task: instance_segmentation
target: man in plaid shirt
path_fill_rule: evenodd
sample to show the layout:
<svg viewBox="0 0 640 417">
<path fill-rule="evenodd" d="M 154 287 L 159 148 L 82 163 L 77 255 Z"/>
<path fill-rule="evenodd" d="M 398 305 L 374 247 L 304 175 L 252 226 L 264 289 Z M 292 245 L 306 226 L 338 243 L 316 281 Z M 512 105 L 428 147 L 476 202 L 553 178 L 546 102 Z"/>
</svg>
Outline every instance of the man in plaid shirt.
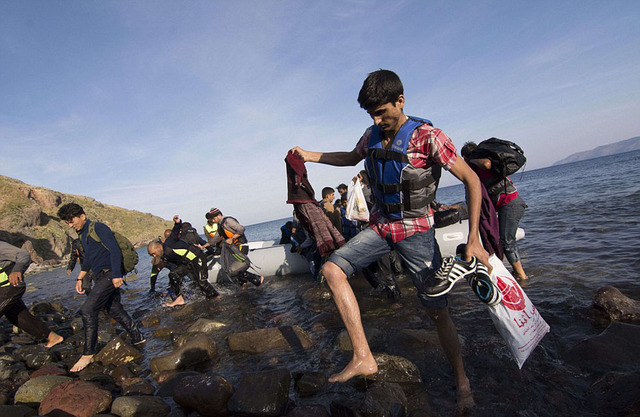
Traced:
<svg viewBox="0 0 640 417">
<path fill-rule="evenodd" d="M 359 306 L 347 278 L 393 249 L 401 256 L 418 290 L 419 298 L 436 326 L 442 347 L 454 371 L 457 389 L 457 405 L 460 411 L 475 405 L 469 381 L 464 370 L 457 332 L 448 311 L 446 295 L 438 297 L 429 297 L 422 294 L 423 280 L 440 267 L 441 257 L 433 229 L 433 213 L 429 207 L 422 207 L 417 216 L 414 212 L 404 211 L 400 218 L 391 218 L 383 206 L 384 202 L 376 199 L 369 226 L 330 256 L 322 271 L 331 289 L 338 309 L 344 322 L 353 346 L 353 358 L 343 370 L 329 378 L 329 382 L 344 382 L 355 376 L 375 374 L 378 368 L 365 336 L 361 320 Z M 424 169 L 431 173 L 441 167 L 449 171 L 465 185 L 469 214 L 469 233 L 466 248 L 467 260 L 474 256 L 481 262 L 488 266 L 488 255 L 480 243 L 478 226 L 481 200 L 481 189 L 478 177 L 458 155 L 452 142 L 443 132 L 427 122 L 412 130 L 406 151 L 408 166 L 414 173 Z M 405 101 L 402 83 L 396 74 L 387 70 L 380 70 L 369 74 L 360 91 L 358 101 L 361 107 L 367 111 L 372 118 L 381 142 L 378 146 L 388 150 L 397 139 L 396 134 L 409 119 L 403 111 Z M 368 169 L 378 162 L 370 160 L 370 139 L 374 130 L 373 126 L 367 129 L 353 150 L 349 152 L 312 152 L 296 147 L 292 150 L 306 162 L 313 162 L 337 166 L 354 166 L 367 157 L 365 165 Z M 425 194 L 434 195 L 436 184 L 432 183 L 425 188 L 432 187 Z"/>
</svg>

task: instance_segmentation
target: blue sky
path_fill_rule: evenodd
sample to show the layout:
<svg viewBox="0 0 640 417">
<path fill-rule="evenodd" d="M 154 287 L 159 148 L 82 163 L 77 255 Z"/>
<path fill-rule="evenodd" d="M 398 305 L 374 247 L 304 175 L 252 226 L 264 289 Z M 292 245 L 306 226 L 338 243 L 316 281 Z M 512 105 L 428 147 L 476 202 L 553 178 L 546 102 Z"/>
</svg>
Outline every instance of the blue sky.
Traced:
<svg viewBox="0 0 640 417">
<path fill-rule="evenodd" d="M 204 224 L 204 213 L 214 205 L 246 225 L 289 216 L 293 207 L 286 205 L 285 154 L 294 146 L 320 151 L 351 150 L 371 120 L 356 102 L 357 94 L 367 73 L 382 68 L 394 70 L 404 82 L 407 114 L 429 118 L 461 147 L 465 141 L 498 137 L 513 140 L 525 148 L 529 170 L 547 166 L 573 153 L 640 135 L 640 1 L 333 1 L 317 2 L 280 0 L 232 1 L 5 1 L 0 1 L 0 173 L 28 183 L 67 193 L 91 196 L 104 203 L 152 213 L 170 219 L 175 213 L 198 226 Z M 360 168 L 326 167 L 308 163 L 309 176 L 316 191 L 348 181 Z M 443 174 L 443 186 L 456 183 L 451 174 Z"/>
</svg>

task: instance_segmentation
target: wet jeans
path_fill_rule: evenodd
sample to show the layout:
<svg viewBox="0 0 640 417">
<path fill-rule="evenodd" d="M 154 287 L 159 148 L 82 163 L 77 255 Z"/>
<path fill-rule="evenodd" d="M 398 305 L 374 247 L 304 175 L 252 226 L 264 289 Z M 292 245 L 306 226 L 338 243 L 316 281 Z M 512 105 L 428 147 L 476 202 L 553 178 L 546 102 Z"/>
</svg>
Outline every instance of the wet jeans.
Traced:
<svg viewBox="0 0 640 417">
<path fill-rule="evenodd" d="M 111 280 L 111 272 L 107 270 L 101 272 L 94 277 L 94 286 L 80 310 L 82 317 L 85 334 L 85 342 L 83 355 L 93 355 L 97 353 L 98 331 L 98 312 L 103 309 L 127 331 L 130 335 L 133 343 L 137 342 L 143 339 L 137 323 L 133 321 L 129 315 L 124 309 L 121 303 L 121 293 L 119 289 L 115 288 Z"/>
<path fill-rule="evenodd" d="M 348 277 L 377 260 L 394 249 L 408 270 L 414 284 L 418 290 L 418 296 L 424 306 L 435 309 L 445 308 L 447 304 L 447 296 L 429 297 L 423 294 L 422 289 L 425 278 L 439 268 L 441 261 L 441 254 L 434 233 L 434 229 L 421 233 L 417 233 L 401 241 L 394 243 L 389 239 L 383 239 L 372 229 L 366 228 L 331 255 L 328 260 L 340 267 Z"/>
<path fill-rule="evenodd" d="M 498 210 L 500 240 L 506 257 L 511 264 L 520 260 L 520 258 L 516 241 L 516 235 L 519 224 L 527 206 L 522 198 L 519 196 L 514 199 Z"/>
</svg>

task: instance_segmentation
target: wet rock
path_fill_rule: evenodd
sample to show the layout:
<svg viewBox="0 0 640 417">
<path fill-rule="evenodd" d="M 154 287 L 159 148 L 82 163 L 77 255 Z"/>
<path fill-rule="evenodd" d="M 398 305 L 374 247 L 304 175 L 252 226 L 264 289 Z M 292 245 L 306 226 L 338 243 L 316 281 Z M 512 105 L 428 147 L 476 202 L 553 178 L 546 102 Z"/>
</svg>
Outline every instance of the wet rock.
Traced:
<svg viewBox="0 0 640 417">
<path fill-rule="evenodd" d="M 336 344 L 339 349 L 345 351 L 352 351 L 353 349 L 351 341 L 345 328 L 339 334 L 336 340 Z M 382 333 L 376 328 L 368 327 L 364 328 L 366 338 L 370 345 L 373 344 L 381 338 Z"/>
<path fill-rule="evenodd" d="M 330 413 L 332 417 L 360 417 L 363 416 L 359 413 L 357 405 L 353 404 L 353 400 L 346 400 L 344 401 L 333 401 L 330 405 Z"/>
<path fill-rule="evenodd" d="M 203 375 L 201 373 L 193 371 L 187 371 L 185 372 L 180 372 L 174 373 L 162 380 L 158 379 L 158 381 L 161 385 L 156 394 L 157 396 L 166 397 L 172 397 L 177 387 L 181 384 L 183 379 L 187 377 Z"/>
<path fill-rule="evenodd" d="M 131 371 L 127 365 L 120 365 L 113 369 L 110 373 L 110 375 L 117 384 L 121 384 L 125 379 L 133 378 L 135 376 L 134 375 Z"/>
<path fill-rule="evenodd" d="M 33 378 L 22 384 L 15 394 L 14 401 L 15 404 L 22 404 L 35 408 L 40 404 L 53 388 L 65 382 L 71 381 L 72 378 L 65 376 L 50 375 Z"/>
<path fill-rule="evenodd" d="M 169 405 L 164 402 L 161 398 L 150 396 L 143 396 L 133 396 L 119 397 L 114 400 L 111 409 L 111 413 L 121 417 L 162 417 L 167 415 L 171 409 Z"/>
<path fill-rule="evenodd" d="M 214 375 L 198 375 L 196 376 L 189 376 L 182 379 L 180 384 L 176 387 L 173 398 L 176 403 L 187 409 L 196 411 L 203 416 L 225 416 L 227 413 L 227 403 L 232 395 L 233 391 L 233 387 L 227 380 L 220 376 Z"/>
<path fill-rule="evenodd" d="M 161 320 L 158 316 L 148 316 L 141 319 L 141 325 L 146 328 L 153 327 L 159 325 Z"/>
<path fill-rule="evenodd" d="M 638 415 L 634 410 L 640 410 L 640 373 L 627 374 L 611 372 L 606 374 L 590 387 L 586 397 L 590 404 L 592 410 L 600 410 L 608 415 L 621 415 L 625 416 Z"/>
<path fill-rule="evenodd" d="M 9 394 L 3 391 L 0 391 L 0 405 L 7 405 L 9 402 Z M 1 413 L 0 413 L 1 416 L 3 414 Z"/>
<path fill-rule="evenodd" d="M 155 330 L 152 334 L 154 339 L 169 339 L 171 338 L 173 334 L 173 330 L 169 328 L 163 328 Z"/>
<path fill-rule="evenodd" d="M 395 383 L 383 383 L 375 385 L 367 391 L 362 405 L 360 410 L 365 417 L 401 417 L 406 414 L 408 402 L 405 394 L 400 386 Z"/>
<path fill-rule="evenodd" d="M 190 333 L 203 332 L 201 333 L 209 334 L 213 333 L 221 328 L 226 327 L 226 324 L 203 318 L 199 318 L 195 323 L 188 328 L 187 332 Z"/>
<path fill-rule="evenodd" d="M 19 347 L 13 354 L 14 357 L 25 362 L 28 368 L 33 369 L 38 369 L 47 364 L 50 364 L 58 361 L 58 358 L 54 352 L 41 345 L 28 345 Z"/>
<path fill-rule="evenodd" d="M 78 380 L 63 383 L 53 388 L 40 404 L 39 411 L 39 415 L 46 415 L 55 411 L 58 415 L 65 415 L 61 413 L 67 413 L 76 417 L 90 417 L 109 410 L 112 402 L 112 396 L 110 392 L 104 390 L 89 382 Z"/>
<path fill-rule="evenodd" d="M 229 401 L 227 408 L 231 414 L 258 416 L 271 416 L 276 417 L 282 415 L 288 402 L 288 395 L 290 383 L 290 374 L 288 370 L 284 369 L 277 369 L 277 370 L 248 374 L 243 375 L 241 379 L 237 385 L 236 390 Z"/>
<path fill-rule="evenodd" d="M 80 332 L 83 328 L 83 323 L 81 318 L 74 318 L 70 324 L 70 326 L 74 333 L 76 333 Z"/>
<path fill-rule="evenodd" d="M 238 351 L 248 353 L 261 353 L 279 349 L 309 349 L 312 345 L 312 341 L 309 335 L 303 329 L 298 326 L 260 329 L 230 335 L 228 339 L 229 346 L 232 351 Z"/>
<path fill-rule="evenodd" d="M 0 381 L 6 381 L 10 387 L 16 387 L 21 385 L 29 379 L 29 373 L 23 363 L 18 361 L 12 360 L 2 359 L 0 362 Z"/>
<path fill-rule="evenodd" d="M 296 391 L 300 397 L 307 397 L 315 394 L 325 389 L 327 385 L 327 378 L 324 373 L 316 372 L 309 372 L 307 373 L 294 375 L 295 383 L 294 387 Z"/>
<path fill-rule="evenodd" d="M 152 395 L 155 391 L 153 385 L 146 380 L 138 377 L 124 379 L 120 385 L 122 391 L 122 395 L 128 396 L 147 395 Z"/>
<path fill-rule="evenodd" d="M 67 376 L 69 371 L 65 368 L 63 364 L 58 362 L 59 363 L 54 363 L 48 364 L 42 367 L 31 373 L 30 378 L 31 379 L 42 376 L 48 375 Z"/>
<path fill-rule="evenodd" d="M 402 357 L 383 353 L 377 353 L 373 355 L 378 365 L 378 373 L 366 377 L 367 380 L 382 381 L 389 383 L 422 383 L 419 370 L 416 365 L 407 359 Z"/>
<path fill-rule="evenodd" d="M 186 370 L 194 367 L 198 365 L 204 366 L 212 364 L 216 360 L 217 350 L 215 342 L 206 335 L 199 333 L 189 339 L 187 343 L 171 353 L 153 358 L 150 362 L 150 369 L 153 374 L 158 374 L 162 371 L 171 370 Z"/>
<path fill-rule="evenodd" d="M 34 316 L 48 315 L 52 315 L 58 313 L 64 313 L 64 308 L 60 302 L 55 302 L 51 303 L 49 302 L 44 301 L 40 302 L 33 303 L 29 310 Z"/>
<path fill-rule="evenodd" d="M 112 340 L 101 350 L 94 356 L 94 362 L 99 362 L 106 366 L 111 364 L 117 366 L 142 359 L 142 355 L 140 351 L 123 341 L 120 337 L 117 337 Z"/>
<path fill-rule="evenodd" d="M 620 292 L 617 288 L 610 286 L 606 286 L 598 290 L 594 300 L 594 307 L 605 315 L 610 321 L 620 321 L 640 324 L 640 301 L 631 299 Z"/>
<path fill-rule="evenodd" d="M 0 405 L 0 416 L 5 417 L 31 417 L 37 415 L 36 411 L 32 408 L 24 405 Z"/>
<path fill-rule="evenodd" d="M 104 390 L 109 392 L 113 395 L 118 395 L 121 391 L 120 389 L 113 379 L 109 375 L 103 374 L 98 375 L 94 375 L 89 379 L 83 379 L 86 381 L 92 383 L 98 387 Z"/>
<path fill-rule="evenodd" d="M 567 362 L 588 370 L 605 372 L 612 371 L 620 371 L 629 372 L 640 369 L 640 362 L 638 358 L 638 346 L 640 346 L 640 325 L 617 322 L 612 322 L 602 333 L 579 343 L 567 352 L 566 358 Z"/>
<path fill-rule="evenodd" d="M 329 413 L 324 406 L 316 405 L 311 405 L 309 406 L 300 406 L 294 408 L 286 414 L 286 417 L 331 417 Z"/>
</svg>

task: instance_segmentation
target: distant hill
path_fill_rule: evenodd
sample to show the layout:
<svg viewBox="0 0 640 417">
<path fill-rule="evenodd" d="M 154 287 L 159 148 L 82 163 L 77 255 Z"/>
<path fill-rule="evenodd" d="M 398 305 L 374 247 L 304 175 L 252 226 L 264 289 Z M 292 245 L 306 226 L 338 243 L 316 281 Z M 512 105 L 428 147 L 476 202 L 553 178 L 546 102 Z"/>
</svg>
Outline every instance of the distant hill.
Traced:
<svg viewBox="0 0 640 417">
<path fill-rule="evenodd" d="M 575 162 L 611 155 L 633 151 L 640 150 L 640 135 L 629 139 L 610 144 L 600 146 L 588 151 L 586 151 L 575 153 L 553 164 L 554 166 L 569 163 Z"/>
<path fill-rule="evenodd" d="M 60 193 L 45 188 L 33 186 L 12 178 L 0 175 L 0 239 L 29 251 L 35 263 L 56 264 L 70 252 L 71 234 L 75 235 L 64 222 L 57 217 L 58 208 L 62 205 L 71 202 L 76 202 L 83 207 L 89 219 L 102 222 L 127 237 L 138 247 L 144 245 L 152 239 L 163 234 L 164 230 L 171 227 L 173 223 L 148 213 L 144 213 L 104 204 L 90 197 Z"/>
</svg>

